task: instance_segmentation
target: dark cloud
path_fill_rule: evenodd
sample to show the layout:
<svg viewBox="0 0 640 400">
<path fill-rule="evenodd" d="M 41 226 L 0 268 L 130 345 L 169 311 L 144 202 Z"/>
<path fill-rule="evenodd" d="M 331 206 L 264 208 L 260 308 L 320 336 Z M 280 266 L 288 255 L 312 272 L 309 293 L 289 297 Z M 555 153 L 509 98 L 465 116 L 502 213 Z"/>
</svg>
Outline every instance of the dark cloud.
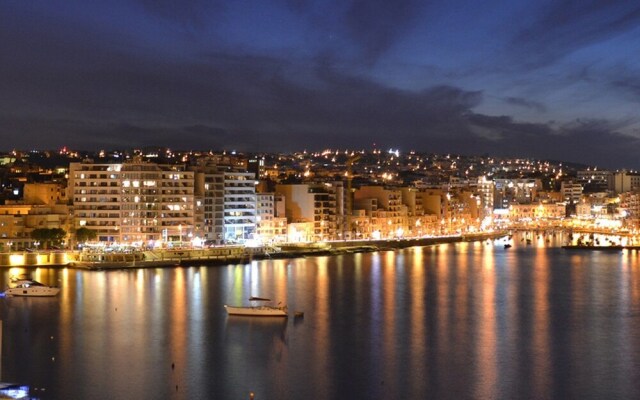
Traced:
<svg viewBox="0 0 640 400">
<path fill-rule="evenodd" d="M 6 67 L 4 71 L 16 84 L 0 95 L 3 105 L 21 88 L 33 84 L 30 74 L 57 74 L 57 80 L 37 79 L 36 83 L 45 97 L 33 94 L 36 88 L 30 88 L 21 97 L 23 102 L 37 105 L 37 119 L 32 112 L 2 113 L 0 119 L 0 137 L 9 138 L 19 147 L 58 147 L 66 145 L 88 148 L 114 148 L 156 145 L 187 149 L 224 149 L 285 151 L 331 147 L 350 148 L 368 147 L 373 141 L 379 145 L 426 151 L 554 158 L 571 161 L 593 160 L 597 164 L 636 165 L 637 161 L 623 152 L 639 143 L 636 139 L 616 133 L 622 126 L 603 121 L 579 121 L 557 128 L 544 124 L 519 123 L 507 116 L 486 116 L 473 111 L 482 101 L 482 93 L 449 86 L 436 86 L 417 92 L 391 88 L 362 77 L 346 74 L 321 61 L 317 63 L 312 79 L 307 86 L 289 78 L 308 67 L 272 58 L 215 53 L 190 63 L 159 62 L 139 56 L 114 53 L 105 55 L 106 64 L 80 63 L 72 73 L 64 69 L 50 71 L 47 65 L 24 74 Z"/>
<path fill-rule="evenodd" d="M 532 67 L 538 67 L 547 65 L 585 46 L 612 38 L 636 28 L 640 23 L 640 3 L 634 0 L 611 1 L 607 0 L 571 0 L 550 2 L 542 7 L 536 3 L 533 21 L 525 26 L 514 38 L 511 43 L 510 49 L 517 59 L 517 63 L 524 63 Z"/>
<path fill-rule="evenodd" d="M 140 4 L 143 8 L 153 14 L 165 19 L 177 22 L 183 27 L 195 29 L 199 29 L 205 26 L 210 18 L 217 14 L 222 13 L 225 9 L 225 2 L 221 0 L 135 0 L 135 2 Z"/>
<path fill-rule="evenodd" d="M 508 97 L 504 99 L 505 103 L 532 110 L 537 112 L 542 113 L 546 111 L 546 107 L 541 103 L 534 101 L 518 97 Z"/>
<path fill-rule="evenodd" d="M 307 19 L 314 28 L 324 33 L 324 37 L 330 38 L 339 37 L 346 40 L 347 44 L 330 43 L 335 47 L 330 46 L 323 51 L 330 53 L 366 64 L 373 64 L 389 49 L 403 39 L 405 34 L 414 27 L 427 4 L 418 0 L 398 0 L 394 1 L 378 0 L 343 0 L 323 1 L 301 0 L 289 0 L 285 3 L 291 11 Z M 355 47 L 356 54 L 346 54 L 345 47 Z"/>
<path fill-rule="evenodd" d="M 266 55 L 215 48 L 205 53 L 173 55 L 167 52 L 155 52 L 134 43 L 124 33 L 98 30 L 42 18 L 4 18 L 0 16 L 0 54 L 10 55 L 10 62 L 0 62 L 0 141 L 5 148 L 55 148 L 63 146 L 86 149 L 136 147 L 155 145 L 183 149 L 236 149 L 242 151 L 285 151 L 328 148 L 367 148 L 374 142 L 381 146 L 431 152 L 525 156 L 597 163 L 603 166 L 639 166 L 628 150 L 639 144 L 637 139 L 621 134 L 629 123 L 614 124 L 606 120 L 577 121 L 564 125 L 521 123 L 507 116 L 488 116 L 475 111 L 483 101 L 483 90 L 466 90 L 454 84 L 431 86 L 421 90 L 402 90 L 372 79 L 354 69 L 344 68 L 331 53 L 309 58 L 293 57 L 288 54 Z M 362 15 L 352 15 L 348 21 L 352 34 L 374 59 L 387 50 L 413 17 L 408 14 L 414 3 L 352 2 L 344 10 L 361 9 Z M 503 100 L 510 104 L 544 112 L 542 104 L 521 96 Z M 373 22 L 385 17 L 405 26 L 382 25 L 379 33 Z M 308 3 L 301 2 L 293 5 L 303 12 Z M 628 88 L 633 92 L 633 82 L 625 78 Z M 381 39 L 379 44 L 367 32 Z M 191 18 L 187 13 L 178 19 Z"/>
<path fill-rule="evenodd" d="M 409 29 L 419 14 L 418 9 L 423 2 L 415 0 L 398 0 L 394 1 L 380 0 L 352 0 L 346 15 L 346 21 L 348 30 L 356 42 L 363 48 L 365 60 L 374 61 L 393 44 L 403 34 Z"/>
<path fill-rule="evenodd" d="M 497 155 L 510 156 L 518 154 L 541 159 L 551 159 L 569 161 L 612 168 L 638 166 L 637 157 L 628 149 L 640 146 L 640 138 L 618 133 L 632 121 L 624 121 L 615 123 L 605 120 L 590 119 L 573 121 L 562 125 L 556 128 L 546 124 L 519 123 L 508 117 L 496 117 L 474 114 L 468 120 L 471 127 L 481 127 L 499 135 L 492 140 L 476 140 L 475 145 L 478 152 L 485 152 Z"/>
</svg>

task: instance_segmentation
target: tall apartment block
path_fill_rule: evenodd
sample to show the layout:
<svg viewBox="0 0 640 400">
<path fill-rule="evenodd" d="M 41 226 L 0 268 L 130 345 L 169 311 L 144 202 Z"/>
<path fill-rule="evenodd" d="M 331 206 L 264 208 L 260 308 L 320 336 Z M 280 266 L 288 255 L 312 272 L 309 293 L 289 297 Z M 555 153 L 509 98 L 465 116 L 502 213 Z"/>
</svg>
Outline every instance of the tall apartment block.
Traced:
<svg viewBox="0 0 640 400">
<path fill-rule="evenodd" d="M 156 241 L 173 242 L 186 242 L 194 236 L 194 173 L 178 165 L 161 165 L 134 160 L 120 164 L 99 164 L 88 162 L 70 164 L 68 188 L 68 196 L 73 202 L 76 228 L 85 227 L 96 231 L 98 240 L 105 242 L 138 243 L 144 245 L 153 245 Z"/>
<path fill-rule="evenodd" d="M 256 218 L 257 214 L 256 205 L 255 177 L 254 173 L 248 172 L 238 166 L 224 166 L 207 160 L 196 167 L 196 194 L 202 197 L 204 217 L 203 233 L 206 240 L 219 244 L 226 243 L 241 243 L 249 239 L 253 239 L 256 232 Z"/>
</svg>

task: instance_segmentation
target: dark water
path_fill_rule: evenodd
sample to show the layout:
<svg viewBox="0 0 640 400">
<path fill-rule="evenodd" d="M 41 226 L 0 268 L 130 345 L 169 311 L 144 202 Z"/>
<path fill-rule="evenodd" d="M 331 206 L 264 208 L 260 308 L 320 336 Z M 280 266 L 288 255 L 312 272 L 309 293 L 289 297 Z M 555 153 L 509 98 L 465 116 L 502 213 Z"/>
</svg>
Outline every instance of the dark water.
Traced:
<svg viewBox="0 0 640 400">
<path fill-rule="evenodd" d="M 41 269 L 32 271 L 34 278 L 63 287 L 58 299 L 0 298 L 0 316 L 3 322 L 2 380 L 30 385 L 32 395 L 45 399 L 248 399 L 251 391 L 257 399 L 640 399 L 640 252 L 569 252 L 537 240 L 530 246 L 517 241 L 512 249 L 504 249 L 501 243 L 465 243 L 399 251 L 288 260 L 277 260 L 234 266 L 99 272 Z M 290 311 L 304 310 L 304 319 L 266 319 L 226 316 L 223 304 L 246 304 L 250 295 L 270 297 L 288 303 Z M 15 270 L 3 272 L 4 283 Z"/>
</svg>

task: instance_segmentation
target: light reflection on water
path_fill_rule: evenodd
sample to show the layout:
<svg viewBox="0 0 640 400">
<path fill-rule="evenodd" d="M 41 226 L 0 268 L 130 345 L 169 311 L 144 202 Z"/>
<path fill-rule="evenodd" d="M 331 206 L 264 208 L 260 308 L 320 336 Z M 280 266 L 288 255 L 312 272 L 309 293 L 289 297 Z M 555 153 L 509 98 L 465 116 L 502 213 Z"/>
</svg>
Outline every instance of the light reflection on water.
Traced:
<svg viewBox="0 0 640 400">
<path fill-rule="evenodd" d="M 249 265 L 87 272 L 72 270 L 37 269 L 28 272 L 45 283 L 62 286 L 60 297 L 52 299 L 5 298 L 0 305 L 4 331 L 2 380 L 27 384 L 44 398 L 203 398 L 242 399 L 253 391 L 258 399 L 524 398 L 640 398 L 640 269 L 638 252 L 570 252 L 553 246 L 564 243 L 562 237 L 534 241 L 530 246 L 514 236 L 512 249 L 504 249 L 503 241 L 468 243 L 329 257 L 253 262 Z M 290 312 L 304 310 L 304 318 L 274 319 L 227 317 L 223 304 L 248 304 L 249 296 L 265 296 L 289 305 Z M 6 284 L 10 275 L 7 270 L 0 284 Z"/>
</svg>

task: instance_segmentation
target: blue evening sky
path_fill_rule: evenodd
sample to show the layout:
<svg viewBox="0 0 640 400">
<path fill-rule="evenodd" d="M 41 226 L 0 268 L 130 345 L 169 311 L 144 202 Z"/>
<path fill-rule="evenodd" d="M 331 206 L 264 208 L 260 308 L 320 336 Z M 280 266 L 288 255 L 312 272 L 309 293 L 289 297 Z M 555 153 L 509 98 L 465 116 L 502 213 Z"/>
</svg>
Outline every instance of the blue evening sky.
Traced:
<svg viewBox="0 0 640 400">
<path fill-rule="evenodd" d="M 374 144 L 406 150 L 562 159 L 610 168 L 640 168 L 634 153 L 640 138 L 638 111 L 640 96 L 640 5 L 637 1 L 482 1 L 350 0 L 332 1 L 290 0 L 277 1 L 131 0 L 92 1 L 68 0 L 5 0 L 0 3 L 0 134 L 3 149 L 68 147 L 90 149 L 156 145 L 182 149 L 222 149 L 283 151 L 331 148 L 369 149 Z"/>
</svg>

